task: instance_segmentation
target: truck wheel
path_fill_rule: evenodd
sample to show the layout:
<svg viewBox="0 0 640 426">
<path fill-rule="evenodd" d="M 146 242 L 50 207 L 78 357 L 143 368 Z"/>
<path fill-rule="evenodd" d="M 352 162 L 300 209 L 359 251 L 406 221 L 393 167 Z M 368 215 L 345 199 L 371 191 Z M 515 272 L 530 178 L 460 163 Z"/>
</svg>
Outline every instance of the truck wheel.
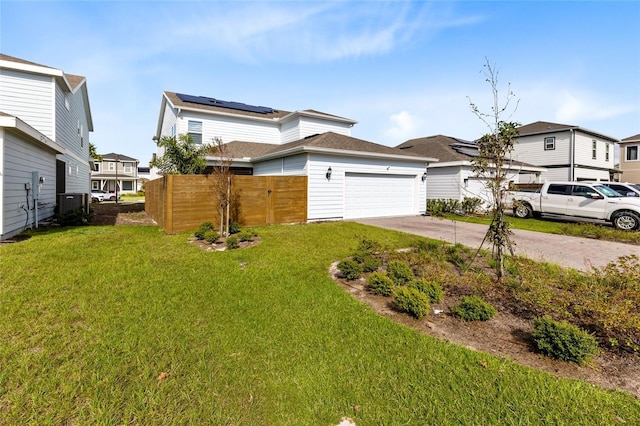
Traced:
<svg viewBox="0 0 640 426">
<path fill-rule="evenodd" d="M 640 216 L 634 212 L 628 211 L 625 211 L 614 214 L 613 219 L 613 223 L 616 229 L 625 230 L 631 231 L 640 228 Z"/>
<path fill-rule="evenodd" d="M 532 216 L 532 209 L 528 204 L 524 203 L 520 203 L 514 207 L 513 210 L 513 214 L 515 217 L 524 219 Z"/>
</svg>

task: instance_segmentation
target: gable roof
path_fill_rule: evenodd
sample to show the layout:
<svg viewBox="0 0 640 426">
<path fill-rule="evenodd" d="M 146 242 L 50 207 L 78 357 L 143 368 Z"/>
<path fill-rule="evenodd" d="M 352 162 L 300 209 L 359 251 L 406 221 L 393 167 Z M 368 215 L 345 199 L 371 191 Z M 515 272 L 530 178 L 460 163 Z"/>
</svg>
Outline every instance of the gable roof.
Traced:
<svg viewBox="0 0 640 426">
<path fill-rule="evenodd" d="M 267 108 L 269 112 L 257 112 L 231 108 L 214 105 L 206 105 L 182 100 L 176 92 L 163 91 L 163 104 L 161 107 L 161 115 L 164 111 L 164 102 L 168 102 L 175 108 L 202 112 L 210 114 L 232 116 L 238 116 L 255 120 L 275 122 L 282 121 L 287 121 L 298 116 L 305 116 L 321 118 L 329 120 L 343 122 L 352 125 L 357 123 L 357 121 L 334 115 L 310 109 L 292 112 L 273 108 Z M 241 105 L 245 105 L 238 102 L 230 102 L 220 101 L 226 103 Z M 199 98 L 201 96 L 196 96 L 186 95 L 189 97 Z"/>
<path fill-rule="evenodd" d="M 625 143 L 630 142 L 640 142 L 640 134 L 639 134 L 632 136 L 623 139 L 619 142 Z"/>
<path fill-rule="evenodd" d="M 517 128 L 520 136 L 527 136 L 541 134 L 551 133 L 574 130 L 578 130 L 584 133 L 614 142 L 619 142 L 618 139 L 587 129 L 572 125 L 554 123 L 541 121 L 537 121 Z"/>
<path fill-rule="evenodd" d="M 121 161 L 138 162 L 138 160 L 134 158 L 126 156 L 121 154 L 113 153 L 109 153 L 107 154 L 103 154 L 102 156 L 102 160 L 108 160 L 106 161 L 112 160 L 117 161 Z"/>
<path fill-rule="evenodd" d="M 438 158 L 440 162 L 465 161 L 471 160 L 473 156 L 463 153 L 467 150 L 453 148 L 455 147 L 462 147 L 476 150 L 475 144 L 471 142 L 443 135 L 435 135 L 433 136 L 411 139 L 397 146 L 396 148 L 404 151 L 426 156 L 432 156 Z"/>
<path fill-rule="evenodd" d="M 33 62 L 7 55 L 0 53 L 0 67 L 4 67 L 30 73 L 46 75 L 52 76 L 57 82 L 60 88 L 65 92 L 75 94 L 77 90 L 82 90 L 82 96 L 85 106 L 86 117 L 89 131 L 94 131 L 92 116 L 90 107 L 86 82 L 86 78 L 82 76 L 64 73 L 62 70 Z"/>
<path fill-rule="evenodd" d="M 273 146 L 272 150 L 255 158 L 254 161 L 261 161 L 293 155 L 301 153 L 320 153 L 345 156 L 358 157 L 397 159 L 402 160 L 426 162 L 434 162 L 439 160 L 437 158 L 424 156 L 416 153 L 404 152 L 398 149 L 359 139 L 333 132 L 328 132 L 320 134 L 312 135 L 300 140 L 281 145 Z"/>
<path fill-rule="evenodd" d="M 443 135 L 436 135 L 427 137 L 411 139 L 395 147 L 408 152 L 413 152 L 425 156 L 433 156 L 439 159 L 439 163 L 433 166 L 437 167 L 443 167 L 450 163 L 457 163 L 460 165 L 470 165 L 473 160 L 477 155 L 478 150 L 476 144 L 465 140 Z M 546 169 L 522 162 L 514 160 L 508 160 L 505 158 L 511 168 L 515 166 L 524 170 L 538 171 Z"/>
</svg>

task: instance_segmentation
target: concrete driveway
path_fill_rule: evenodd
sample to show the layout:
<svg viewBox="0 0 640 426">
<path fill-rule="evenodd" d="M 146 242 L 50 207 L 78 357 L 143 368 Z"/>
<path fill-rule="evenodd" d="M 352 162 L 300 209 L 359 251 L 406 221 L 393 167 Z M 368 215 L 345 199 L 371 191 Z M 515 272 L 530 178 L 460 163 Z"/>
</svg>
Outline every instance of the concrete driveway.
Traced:
<svg viewBox="0 0 640 426">
<path fill-rule="evenodd" d="M 514 248 L 516 253 L 534 260 L 544 261 L 579 270 L 586 271 L 594 267 L 602 267 L 622 256 L 635 254 L 640 256 L 640 246 L 585 238 L 550 234 L 514 229 L 512 241 L 516 244 Z M 484 239 L 488 226 L 468 223 L 428 216 L 411 216 L 409 217 L 376 218 L 355 220 L 359 223 L 423 236 L 452 243 L 459 243 L 472 248 L 478 248 Z M 485 242 L 482 248 L 491 249 L 491 242 Z"/>
</svg>

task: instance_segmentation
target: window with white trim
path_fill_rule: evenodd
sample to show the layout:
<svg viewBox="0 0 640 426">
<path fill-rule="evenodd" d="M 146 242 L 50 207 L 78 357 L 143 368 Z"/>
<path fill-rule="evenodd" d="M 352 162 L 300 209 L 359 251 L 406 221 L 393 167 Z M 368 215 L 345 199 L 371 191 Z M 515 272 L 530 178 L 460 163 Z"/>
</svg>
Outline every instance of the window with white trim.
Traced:
<svg viewBox="0 0 640 426">
<path fill-rule="evenodd" d="M 193 142 L 197 144 L 202 144 L 202 122 L 200 121 L 193 121 L 189 120 L 188 123 L 188 133 L 192 138 Z"/>
<path fill-rule="evenodd" d="M 116 163 L 114 162 L 110 162 L 108 163 L 109 165 L 108 170 L 111 171 L 115 171 L 115 167 Z"/>
<path fill-rule="evenodd" d="M 128 162 L 124 162 L 123 164 L 124 172 L 127 173 L 131 173 L 132 171 L 132 163 Z"/>
<path fill-rule="evenodd" d="M 626 151 L 625 160 L 628 161 L 638 161 L 639 159 L 639 146 L 637 145 L 633 145 L 629 146 L 626 146 L 625 153 Z"/>
<path fill-rule="evenodd" d="M 608 162 L 610 161 L 610 144 L 607 143 L 605 146 L 605 161 Z"/>
<path fill-rule="evenodd" d="M 133 181 L 130 181 L 126 180 L 122 182 L 122 190 L 127 191 L 132 191 L 133 189 Z"/>
<path fill-rule="evenodd" d="M 592 159 L 597 159 L 597 142 L 594 138 L 592 141 Z"/>
<path fill-rule="evenodd" d="M 100 189 L 100 185 L 99 181 L 92 181 L 92 190 L 98 190 Z"/>
<path fill-rule="evenodd" d="M 544 149 L 547 150 L 555 150 L 555 137 L 545 137 L 544 140 Z"/>
<path fill-rule="evenodd" d="M 99 172 L 100 170 L 100 163 L 98 162 L 94 162 L 93 169 L 95 172 Z"/>
</svg>

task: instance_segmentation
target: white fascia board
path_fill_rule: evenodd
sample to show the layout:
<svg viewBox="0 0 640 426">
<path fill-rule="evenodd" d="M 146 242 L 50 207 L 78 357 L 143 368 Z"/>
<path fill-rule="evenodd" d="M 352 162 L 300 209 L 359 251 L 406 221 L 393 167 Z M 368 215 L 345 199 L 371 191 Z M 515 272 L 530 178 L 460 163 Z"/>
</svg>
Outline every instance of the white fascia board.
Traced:
<svg viewBox="0 0 640 426">
<path fill-rule="evenodd" d="M 175 109 L 175 107 L 170 101 L 166 95 L 167 94 L 163 92 L 159 115 L 157 123 L 157 127 L 156 132 L 154 136 L 157 138 L 161 137 L 162 128 L 162 124 L 164 117 L 164 112 L 167 104 L 171 105 L 172 108 Z"/>
<path fill-rule="evenodd" d="M 508 170 L 517 170 L 535 172 L 545 172 L 548 170 L 546 168 L 542 167 L 527 165 L 509 164 L 505 164 L 504 168 Z M 428 166 L 430 168 L 458 167 L 473 167 L 472 161 L 462 161 L 440 162 Z M 505 162 L 509 161 L 505 159 Z"/>
<path fill-rule="evenodd" d="M 437 162 L 438 159 L 430 157 L 404 156 L 406 155 L 393 154 L 373 153 L 360 151 L 344 150 L 329 148 L 301 146 L 286 150 L 260 156 L 253 158 L 254 162 L 262 161 L 289 156 L 301 153 L 309 153 L 324 154 L 348 157 L 386 159 L 426 163 Z"/>
<path fill-rule="evenodd" d="M 298 110 L 290 113 L 278 120 L 284 123 L 291 120 L 298 116 L 302 116 L 321 119 L 329 121 L 344 123 L 348 124 L 352 126 L 358 123 L 357 121 L 346 118 L 325 114 L 318 113 L 307 111 Z"/>
<path fill-rule="evenodd" d="M 16 117 L 12 116 L 0 116 L 0 127 L 13 129 L 27 136 L 40 145 L 42 145 L 54 151 L 58 154 L 66 154 L 67 150 L 62 146 L 57 143 Z"/>
<path fill-rule="evenodd" d="M 210 156 L 208 155 L 204 158 L 208 161 L 206 162 L 219 163 L 223 161 L 223 160 L 227 161 L 230 160 L 234 164 L 239 164 L 243 165 L 252 166 L 253 164 L 252 158 L 248 157 L 233 157 L 225 159 L 222 158 L 218 156 Z"/>
<path fill-rule="evenodd" d="M 434 168 L 455 167 L 465 167 L 465 166 L 469 167 L 472 165 L 470 161 L 458 161 L 442 162 L 438 162 L 434 164 L 427 166 L 430 168 Z"/>
<path fill-rule="evenodd" d="M 68 92 L 72 92 L 71 86 L 62 70 L 49 67 L 10 61 L 6 60 L 0 60 L 0 68 L 12 69 L 29 73 L 52 76 L 59 81 L 64 91 Z"/>
</svg>

